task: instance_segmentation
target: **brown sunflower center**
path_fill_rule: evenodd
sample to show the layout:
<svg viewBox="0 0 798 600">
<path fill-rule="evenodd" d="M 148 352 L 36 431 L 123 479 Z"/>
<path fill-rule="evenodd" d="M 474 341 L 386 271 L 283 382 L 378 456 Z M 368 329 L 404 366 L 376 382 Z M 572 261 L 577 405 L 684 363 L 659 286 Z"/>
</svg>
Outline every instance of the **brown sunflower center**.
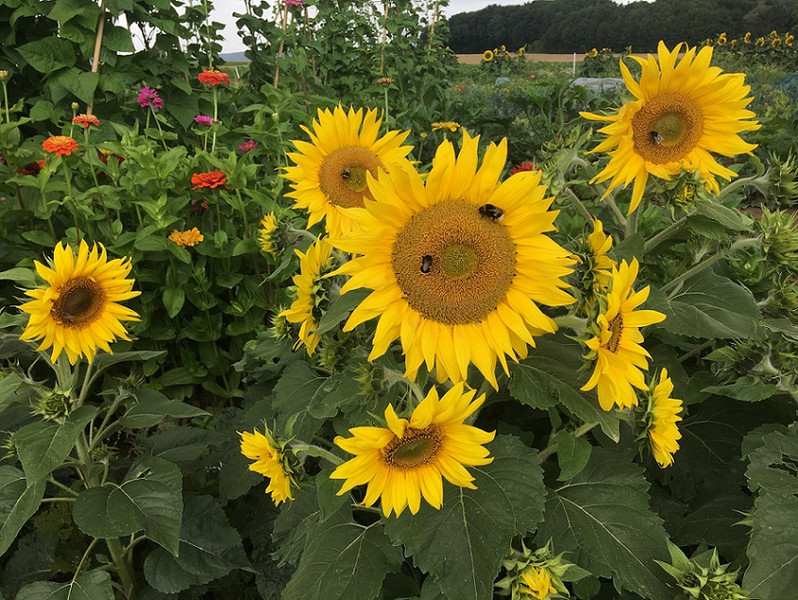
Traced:
<svg viewBox="0 0 798 600">
<path fill-rule="evenodd" d="M 609 322 L 609 329 L 610 337 L 606 344 L 606 348 L 616 354 L 620 346 L 621 339 L 624 328 L 623 316 L 620 313 Z"/>
<path fill-rule="evenodd" d="M 408 429 L 402 439 L 398 438 L 389 443 L 384 451 L 385 461 L 389 466 L 405 470 L 412 470 L 427 464 L 434 460 L 439 453 L 443 445 L 443 434 L 437 426 L 433 425 L 420 430 Z"/>
<path fill-rule="evenodd" d="M 89 277 L 78 277 L 69 280 L 59 288 L 59 297 L 53 303 L 51 310 L 51 316 L 63 326 L 81 328 L 95 321 L 102 312 L 106 302 L 106 294 L 102 287 Z"/>
<path fill-rule="evenodd" d="M 366 148 L 351 146 L 347 146 L 334 151 L 325 158 L 319 170 L 319 179 L 320 187 L 332 204 L 346 208 L 364 207 L 364 196 L 373 199 L 367 187 L 367 173 L 377 176 L 379 169 L 384 168 L 378 156 L 372 151 Z"/>
<path fill-rule="evenodd" d="M 632 118 L 633 139 L 635 151 L 646 160 L 658 164 L 677 161 L 684 158 L 698 143 L 703 132 L 703 115 L 699 106 L 693 99 L 684 94 L 676 92 L 666 92 L 646 100 L 644 105 Z"/>
<path fill-rule="evenodd" d="M 392 249 L 392 264 L 398 283 L 411 307 L 432 320 L 451 325 L 479 322 L 503 300 L 515 276 L 516 248 L 505 225 L 498 220 L 481 215 L 478 206 L 464 200 L 447 200 L 430 206 L 413 216 L 399 233 Z"/>
</svg>

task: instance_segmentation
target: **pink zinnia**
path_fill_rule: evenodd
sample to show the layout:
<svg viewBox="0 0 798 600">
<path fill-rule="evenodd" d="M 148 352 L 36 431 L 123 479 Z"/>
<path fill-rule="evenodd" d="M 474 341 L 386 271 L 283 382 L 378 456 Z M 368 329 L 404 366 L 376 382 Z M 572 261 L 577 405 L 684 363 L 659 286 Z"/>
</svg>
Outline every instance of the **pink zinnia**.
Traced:
<svg viewBox="0 0 798 600">
<path fill-rule="evenodd" d="M 305 2 L 302 0 L 283 0 L 284 5 L 290 7 L 301 7 L 305 6 Z"/>
<path fill-rule="evenodd" d="M 219 121 L 212 118 L 212 117 L 204 115 L 197 115 L 193 120 L 198 124 L 204 126 L 209 127 L 215 124 L 219 123 Z"/>
<path fill-rule="evenodd" d="M 139 92 L 137 100 L 141 107 L 151 107 L 155 110 L 163 108 L 164 103 L 155 89 L 147 87 L 143 87 Z"/>
<path fill-rule="evenodd" d="M 245 142 L 238 146 L 238 150 L 243 153 L 246 153 L 258 147 L 258 142 L 250 140 Z"/>
</svg>

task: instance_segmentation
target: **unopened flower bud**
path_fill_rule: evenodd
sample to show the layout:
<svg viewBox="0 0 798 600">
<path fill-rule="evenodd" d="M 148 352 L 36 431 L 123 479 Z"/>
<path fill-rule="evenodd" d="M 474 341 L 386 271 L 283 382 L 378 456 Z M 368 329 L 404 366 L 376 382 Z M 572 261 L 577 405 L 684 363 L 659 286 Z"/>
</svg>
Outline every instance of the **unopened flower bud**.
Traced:
<svg viewBox="0 0 798 600">
<path fill-rule="evenodd" d="M 8 71 L 6 70 L 0 70 L 0 81 L 5 81 L 8 77 Z"/>
<path fill-rule="evenodd" d="M 72 102 L 71 107 L 73 111 L 77 111 L 79 108 L 79 104 L 76 102 Z"/>
</svg>

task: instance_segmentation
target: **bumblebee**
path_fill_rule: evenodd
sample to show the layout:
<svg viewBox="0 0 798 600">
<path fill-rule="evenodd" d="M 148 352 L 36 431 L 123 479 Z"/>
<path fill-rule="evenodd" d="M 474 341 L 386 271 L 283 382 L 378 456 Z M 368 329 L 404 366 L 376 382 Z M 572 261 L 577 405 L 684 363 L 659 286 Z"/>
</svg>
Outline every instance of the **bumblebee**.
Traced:
<svg viewBox="0 0 798 600">
<path fill-rule="evenodd" d="M 430 273 L 432 265 L 433 260 L 431 255 L 424 255 L 422 258 L 421 271 L 424 275 Z"/>
<path fill-rule="evenodd" d="M 652 141 L 656 144 L 661 144 L 664 140 L 663 136 L 662 136 L 656 131 L 652 131 L 651 134 Z"/>
<path fill-rule="evenodd" d="M 486 204 L 478 208 L 479 212 L 482 217 L 490 218 L 495 221 L 500 221 L 503 217 L 503 210 L 491 204 Z"/>
</svg>

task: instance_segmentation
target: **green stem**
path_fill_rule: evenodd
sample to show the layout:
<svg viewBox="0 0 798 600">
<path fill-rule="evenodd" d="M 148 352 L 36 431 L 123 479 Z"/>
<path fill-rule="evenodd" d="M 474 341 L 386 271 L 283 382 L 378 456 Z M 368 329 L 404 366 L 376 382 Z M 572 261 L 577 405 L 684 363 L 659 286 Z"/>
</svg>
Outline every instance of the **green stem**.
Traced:
<svg viewBox="0 0 798 600">
<path fill-rule="evenodd" d="M 83 566 L 84 563 L 90 554 L 91 551 L 98 542 L 99 542 L 100 538 L 94 538 L 90 543 L 83 555 L 75 570 L 73 574 L 72 581 L 74 583 Z"/>
<path fill-rule="evenodd" d="M 680 363 L 682 363 L 693 357 L 698 355 L 706 349 L 712 346 L 715 340 L 708 340 L 703 343 L 695 347 L 686 353 L 678 359 Z"/>
<path fill-rule="evenodd" d="M 627 223 L 627 219 L 620 210 L 615 202 L 613 195 L 611 193 L 606 200 L 612 211 L 615 217 L 618 224 L 626 229 Z"/>
<path fill-rule="evenodd" d="M 684 216 L 667 227 L 658 233 L 645 243 L 644 249 L 646 254 L 650 253 L 653 249 L 679 232 L 686 225 L 688 216 Z"/>
<path fill-rule="evenodd" d="M 76 498 L 79 494 L 79 493 L 65 485 L 60 483 L 51 476 L 48 478 L 48 482 L 54 485 L 63 491 L 73 494 Z"/>
<path fill-rule="evenodd" d="M 212 125 L 213 129 L 212 145 L 211 152 L 212 156 L 215 152 L 215 150 L 217 135 L 217 130 L 216 123 L 218 116 L 218 104 L 217 87 L 213 86 L 212 90 L 213 100 L 213 118 L 214 124 Z"/>
<path fill-rule="evenodd" d="M 7 84 L 5 80 L 2 82 L 3 88 L 4 102 L 6 119 L 9 124 L 10 122 L 10 117 L 9 102 L 7 92 Z"/>
<path fill-rule="evenodd" d="M 569 199 L 573 205 L 580 213 L 587 223 L 593 223 L 595 220 L 588 210 L 582 202 L 570 188 L 565 188 L 565 192 L 567 193 Z"/>
<path fill-rule="evenodd" d="M 553 318 L 558 327 L 566 327 L 578 333 L 582 333 L 587 326 L 587 320 L 573 315 L 564 315 Z"/>
<path fill-rule="evenodd" d="M 110 552 L 115 569 L 121 581 L 123 593 L 127 599 L 131 598 L 134 585 L 129 563 L 128 562 L 125 550 L 123 549 L 119 539 L 114 538 L 112 539 L 106 539 L 106 543 Z"/>
<path fill-rule="evenodd" d="M 627 218 L 626 226 L 625 231 L 625 239 L 626 239 L 637 233 L 638 220 L 639 214 L 641 211 L 640 206 L 639 209 L 630 214 Z"/>
<path fill-rule="evenodd" d="M 250 238 L 250 229 L 248 220 L 246 212 L 246 206 L 241 196 L 239 189 L 236 188 L 235 193 L 238 200 L 245 228 L 245 238 Z"/>
<path fill-rule="evenodd" d="M 312 455 L 321 456 L 337 466 L 343 464 L 345 461 L 328 450 L 312 444 L 298 443 L 291 443 L 291 449 L 295 452 L 305 452 Z"/>
<path fill-rule="evenodd" d="M 729 254 L 735 251 L 760 244 L 759 238 L 745 238 L 736 241 L 725 250 L 721 250 L 714 255 L 700 262 L 690 269 L 686 271 L 666 284 L 661 289 L 662 292 L 667 293 L 679 287 L 684 281 L 723 259 Z"/>
<path fill-rule="evenodd" d="M 388 95 L 388 86 L 384 84 L 384 98 L 385 114 L 384 119 L 387 124 L 388 121 L 389 110 Z"/>
<path fill-rule="evenodd" d="M 92 377 L 93 363 L 89 363 L 86 370 L 80 392 L 78 397 L 74 405 L 74 409 L 82 406 L 86 398 L 88 391 L 90 385 L 93 380 Z"/>
<path fill-rule="evenodd" d="M 158 130 L 159 130 L 160 140 L 164 149 L 168 151 L 168 148 L 165 142 L 163 132 L 156 114 L 155 115 L 154 109 L 150 103 L 149 108 L 152 115 L 155 120 Z M 149 122 L 149 113 L 148 115 L 148 124 Z"/>
<path fill-rule="evenodd" d="M 43 498 L 41 502 L 76 502 L 76 498 L 74 497 L 53 497 L 51 498 Z"/>
</svg>

